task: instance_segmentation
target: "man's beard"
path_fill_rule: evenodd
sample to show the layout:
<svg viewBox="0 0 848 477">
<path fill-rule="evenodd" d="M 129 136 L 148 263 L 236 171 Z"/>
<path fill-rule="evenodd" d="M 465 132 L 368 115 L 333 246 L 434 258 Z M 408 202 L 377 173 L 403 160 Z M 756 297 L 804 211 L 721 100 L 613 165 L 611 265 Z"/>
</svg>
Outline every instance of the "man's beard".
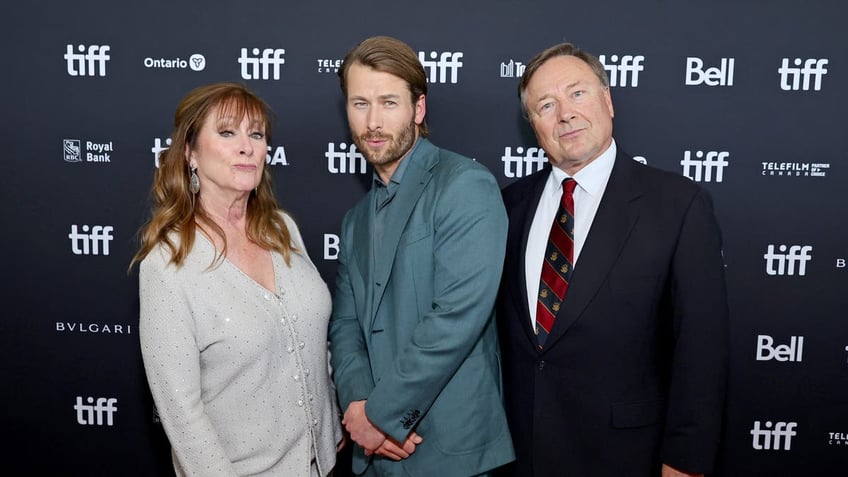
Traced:
<svg viewBox="0 0 848 477">
<path fill-rule="evenodd" d="M 383 166 L 400 160 L 411 148 L 414 142 L 415 136 L 415 124 L 414 119 L 395 137 L 378 132 L 367 133 L 353 138 L 356 145 L 359 150 L 372 165 Z M 381 152 L 375 152 L 369 148 L 367 141 L 376 139 L 388 140 L 388 143 Z"/>
</svg>

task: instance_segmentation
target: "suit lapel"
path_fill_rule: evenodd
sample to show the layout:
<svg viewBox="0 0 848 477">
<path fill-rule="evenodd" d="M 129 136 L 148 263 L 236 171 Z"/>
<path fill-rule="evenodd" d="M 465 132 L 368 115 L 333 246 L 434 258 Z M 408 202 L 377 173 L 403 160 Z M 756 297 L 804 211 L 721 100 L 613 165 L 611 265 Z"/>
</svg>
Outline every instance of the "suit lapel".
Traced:
<svg viewBox="0 0 848 477">
<path fill-rule="evenodd" d="M 518 285 L 507 287 L 512 295 L 512 303 L 517 304 L 520 312 L 513 314 L 521 321 L 520 326 L 532 346 L 536 348 L 537 341 L 530 322 L 526 275 L 525 271 L 526 265 L 526 249 L 530 230 L 538 204 L 551 171 L 551 167 L 548 163 L 542 171 L 536 174 L 534 182 L 530 185 L 529 193 L 522 196 L 519 201 L 510 212 L 510 217 L 515 219 L 510 225 L 510 234 L 517 234 L 518 243 L 512 254 L 515 258 L 514 269 L 514 276 L 518 277 Z"/>
<path fill-rule="evenodd" d="M 550 348 L 582 314 L 586 307 L 599 290 L 617 258 L 638 218 L 638 214 L 635 205 L 642 192 L 634 173 L 636 167 L 641 167 L 630 158 L 619 151 L 605 191 L 574 271 L 567 295 L 557 316 L 546 344 L 546 349 Z"/>
<path fill-rule="evenodd" d="M 376 264 L 372 282 L 368 285 L 377 287 L 374 291 L 374 304 L 372 308 L 371 321 L 372 325 L 389 281 L 400 239 L 412 214 L 414 208 L 430 180 L 432 176 L 431 170 L 438 161 L 437 148 L 425 139 L 421 138 L 413 155 L 402 159 L 410 162 L 405 170 L 400 187 L 388 209 L 384 229 L 381 250 L 375 250 L 376 258 Z"/>
</svg>

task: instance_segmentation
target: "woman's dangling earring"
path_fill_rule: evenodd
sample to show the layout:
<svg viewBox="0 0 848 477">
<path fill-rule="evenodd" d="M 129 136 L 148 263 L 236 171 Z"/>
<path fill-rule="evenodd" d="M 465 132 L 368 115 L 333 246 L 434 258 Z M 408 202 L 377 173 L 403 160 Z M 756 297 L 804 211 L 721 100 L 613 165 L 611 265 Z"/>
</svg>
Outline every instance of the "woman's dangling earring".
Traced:
<svg viewBox="0 0 848 477">
<path fill-rule="evenodd" d="M 196 195 L 200 189 L 200 181 L 198 176 L 196 172 L 198 166 L 190 166 L 191 173 L 190 178 L 190 189 L 192 193 Z"/>
</svg>

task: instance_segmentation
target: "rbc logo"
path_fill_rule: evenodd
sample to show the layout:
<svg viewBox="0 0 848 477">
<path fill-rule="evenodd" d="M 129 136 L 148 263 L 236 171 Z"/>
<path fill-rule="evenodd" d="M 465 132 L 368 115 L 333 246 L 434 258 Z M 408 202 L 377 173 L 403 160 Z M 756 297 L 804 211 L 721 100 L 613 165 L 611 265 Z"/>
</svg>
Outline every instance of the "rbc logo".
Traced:
<svg viewBox="0 0 848 477">
<path fill-rule="evenodd" d="M 102 226 L 98 225 L 91 227 L 85 225 L 81 226 L 82 232 L 81 234 L 77 225 L 71 225 L 71 231 L 68 237 L 71 241 L 72 245 L 72 252 L 76 255 L 109 255 L 109 243 L 113 238 L 112 234 L 113 230 L 113 226 Z M 88 233 L 90 229 L 92 233 Z"/>
<path fill-rule="evenodd" d="M 796 422 L 778 422 L 766 421 L 762 429 L 760 421 L 755 421 L 754 427 L 750 432 L 753 437 L 752 444 L 753 449 L 758 450 L 791 450 L 791 438 L 797 435 L 794 429 L 798 427 Z"/>
<path fill-rule="evenodd" d="M 81 162 L 81 145 L 80 140 L 72 139 L 64 139 L 63 142 L 64 160 L 67 162 Z"/>
<path fill-rule="evenodd" d="M 703 69 L 704 64 L 702 59 L 695 57 L 687 57 L 685 85 L 698 85 L 705 84 L 708 86 L 733 86 L 734 66 L 735 62 L 735 58 L 721 58 L 720 66 Z"/>
<path fill-rule="evenodd" d="M 419 50 L 418 54 L 419 60 L 427 73 L 429 83 L 448 83 L 447 75 L 450 71 L 450 83 L 456 84 L 458 80 L 458 69 L 462 67 L 463 63 L 459 61 L 463 56 L 463 52 L 443 52 L 440 54 L 435 51 L 431 51 L 429 56 L 432 60 L 425 60 L 425 52 Z"/>
<path fill-rule="evenodd" d="M 516 155 L 512 155 L 512 147 L 505 147 L 504 155 L 501 158 L 504 163 L 504 174 L 506 178 L 523 177 L 529 175 L 543 168 L 547 160 L 546 156 L 543 149 L 534 147 L 527 148 L 526 153 L 523 147 L 518 147 L 515 149 Z"/>
<path fill-rule="evenodd" d="M 606 55 L 600 55 L 598 58 L 608 73 L 610 86 L 613 87 L 628 87 L 626 86 L 638 87 L 639 72 L 644 70 L 642 63 L 646 58 L 642 55 L 624 55 L 620 57 L 620 61 L 618 55 L 611 55 L 608 63 L 606 59 Z"/>
<path fill-rule="evenodd" d="M 94 425 L 101 426 L 105 424 L 107 426 L 113 426 L 113 417 L 117 410 L 116 404 L 117 398 L 97 398 L 96 403 L 93 397 L 88 397 L 85 401 L 89 404 L 83 404 L 83 398 L 77 395 L 75 407 L 77 418 L 77 423 L 81 425 Z"/>
<path fill-rule="evenodd" d="M 786 275 L 790 276 L 795 275 L 797 262 L 797 273 L 800 277 L 805 275 L 806 263 L 812 259 L 810 253 L 812 250 L 812 246 L 807 246 L 795 245 L 788 247 L 785 245 L 780 245 L 778 249 L 781 253 L 775 253 L 775 245 L 768 245 L 767 253 L 763 256 L 766 262 L 766 273 L 771 276 L 777 275 L 781 276 Z"/>
<path fill-rule="evenodd" d="M 365 174 L 366 170 L 366 160 L 362 153 L 358 152 L 355 144 L 350 144 L 349 150 L 347 144 L 343 142 L 339 144 L 339 152 L 335 148 L 335 143 L 328 143 L 328 150 L 324 154 L 327 159 L 327 163 L 328 171 L 333 174 L 344 173 L 349 173 L 353 174 L 357 173 L 357 165 L 359 174 Z"/>
<path fill-rule="evenodd" d="M 796 67 L 789 67 L 789 58 L 783 58 L 781 66 L 778 70 L 780 77 L 780 86 L 783 91 L 795 91 L 799 90 L 808 91 L 810 88 L 811 77 L 813 80 L 813 90 L 817 91 L 821 90 L 822 77 L 829 72 L 823 67 L 828 64 L 828 59 L 811 59 L 803 60 L 800 58 L 795 58 L 793 63 Z"/>
<path fill-rule="evenodd" d="M 98 76 L 102 77 L 106 76 L 106 62 L 111 58 L 107 53 L 111 50 L 109 45 L 91 45 L 87 47 L 81 44 L 77 47 L 78 53 L 74 53 L 73 45 L 68 43 L 64 57 L 67 63 L 67 73 L 71 76 Z"/>
<path fill-rule="evenodd" d="M 714 151 L 704 152 L 699 150 L 695 152 L 695 159 L 692 159 L 692 153 L 688 150 L 684 152 L 684 158 L 680 163 L 683 168 L 683 175 L 688 178 L 696 182 L 709 182 L 713 181 L 713 170 L 715 170 L 715 182 L 722 182 L 723 178 L 723 169 L 729 164 L 727 160 L 730 152 L 720 152 Z M 694 169 L 694 174 L 691 170 Z"/>
<path fill-rule="evenodd" d="M 248 56 L 248 48 L 241 48 L 241 54 L 237 61 L 241 66 L 241 77 L 246 80 L 256 80 L 260 79 L 267 80 L 272 78 L 275 80 L 280 80 L 280 70 L 285 61 L 283 57 L 285 53 L 285 49 L 277 49 L 267 48 L 261 51 L 261 57 L 259 48 L 252 48 L 252 56 Z"/>
</svg>

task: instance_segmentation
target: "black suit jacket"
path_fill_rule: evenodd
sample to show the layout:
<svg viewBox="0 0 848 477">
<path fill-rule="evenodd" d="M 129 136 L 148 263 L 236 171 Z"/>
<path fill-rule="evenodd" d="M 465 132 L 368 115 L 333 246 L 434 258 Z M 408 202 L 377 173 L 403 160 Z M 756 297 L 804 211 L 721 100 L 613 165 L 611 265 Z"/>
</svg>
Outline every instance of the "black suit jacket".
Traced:
<svg viewBox="0 0 848 477">
<path fill-rule="evenodd" d="M 708 194 L 687 178 L 640 164 L 619 151 L 610 177 L 586 241 L 577 262 L 567 294 L 542 352 L 538 349 L 530 325 L 524 266 L 528 232 L 551 165 L 507 187 L 503 192 L 509 219 L 507 254 L 497 309 L 502 350 L 506 408 L 517 456 L 509 474 L 516 476 L 658 476 L 661 462 L 687 472 L 712 472 L 721 433 L 728 358 L 728 315 L 720 233 Z"/>
</svg>

